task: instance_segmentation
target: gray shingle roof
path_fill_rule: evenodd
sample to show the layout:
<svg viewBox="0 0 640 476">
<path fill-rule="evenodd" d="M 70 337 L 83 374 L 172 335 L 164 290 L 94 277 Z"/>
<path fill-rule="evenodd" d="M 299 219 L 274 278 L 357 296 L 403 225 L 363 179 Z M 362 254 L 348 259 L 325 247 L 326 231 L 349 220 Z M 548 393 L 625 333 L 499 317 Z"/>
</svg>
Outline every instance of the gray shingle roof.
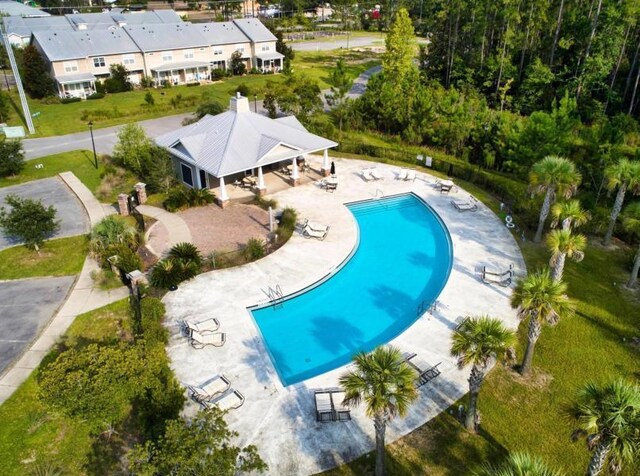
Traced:
<svg viewBox="0 0 640 476">
<path fill-rule="evenodd" d="M 197 123 L 179 129 L 156 138 L 156 144 L 166 148 L 177 156 L 196 164 L 200 168 L 217 177 L 225 176 L 300 155 L 337 146 L 337 143 L 313 134 L 298 126 L 300 123 L 296 120 L 279 121 L 251 112 L 242 112 L 228 111 L 215 116 L 206 116 Z M 274 149 L 279 147 L 278 151 L 270 154 Z"/>
<path fill-rule="evenodd" d="M 47 17 L 51 15 L 39 9 L 38 9 L 13 1 L 6 1 L 2 0 L 4 1 L 0 1 L 0 12 L 5 15 L 23 17 Z"/>
<path fill-rule="evenodd" d="M 124 31 L 118 30 L 57 31 L 37 32 L 33 33 L 34 38 L 40 46 L 50 61 L 57 61 L 97 56 L 134 53 L 139 51 L 136 45 Z"/>
<path fill-rule="evenodd" d="M 251 39 L 252 42 L 257 42 L 276 41 L 276 38 L 260 20 L 253 18 L 249 18 L 245 19 L 237 19 L 232 21 Z"/>
<path fill-rule="evenodd" d="M 213 22 L 215 23 L 193 24 L 202 34 L 210 44 L 215 45 L 249 43 L 250 39 L 232 22 Z"/>
<path fill-rule="evenodd" d="M 140 48 L 143 51 L 162 51 L 178 49 L 210 46 L 207 40 L 195 25 L 184 22 L 183 23 L 144 25 L 128 25 L 123 28 Z"/>
</svg>

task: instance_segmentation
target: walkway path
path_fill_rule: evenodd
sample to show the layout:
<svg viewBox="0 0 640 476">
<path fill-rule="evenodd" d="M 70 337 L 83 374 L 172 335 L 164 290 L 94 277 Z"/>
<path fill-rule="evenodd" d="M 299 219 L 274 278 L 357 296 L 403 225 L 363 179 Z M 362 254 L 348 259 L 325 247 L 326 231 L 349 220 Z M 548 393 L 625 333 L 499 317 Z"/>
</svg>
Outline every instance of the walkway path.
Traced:
<svg viewBox="0 0 640 476">
<path fill-rule="evenodd" d="M 113 290 L 102 290 L 96 287 L 90 273 L 99 269 L 98 264 L 91 258 L 87 257 L 80 274 L 76 280 L 66 300 L 55 316 L 47 325 L 36 340 L 29 347 L 14 365 L 10 367 L 0 378 L 0 404 L 10 397 L 20 384 L 26 380 L 30 374 L 40 363 L 42 359 L 75 319 L 79 315 L 101 307 L 127 297 L 129 292 L 124 286 Z M 71 172 L 60 173 L 61 179 L 67 184 L 82 203 L 88 215 L 92 226 L 109 214 L 115 211 L 105 207 L 97 201 L 86 186 Z"/>
<path fill-rule="evenodd" d="M 165 249 L 169 249 L 178 243 L 187 242 L 192 242 L 192 235 L 186 222 L 178 215 L 167 211 L 161 208 L 147 205 L 138 205 L 137 210 L 142 214 L 154 218 L 157 222 L 161 223 L 168 232 L 168 242 Z M 151 247 L 149 237 L 153 233 L 154 223 L 147 233 L 147 248 L 158 257 L 160 255 Z"/>
</svg>

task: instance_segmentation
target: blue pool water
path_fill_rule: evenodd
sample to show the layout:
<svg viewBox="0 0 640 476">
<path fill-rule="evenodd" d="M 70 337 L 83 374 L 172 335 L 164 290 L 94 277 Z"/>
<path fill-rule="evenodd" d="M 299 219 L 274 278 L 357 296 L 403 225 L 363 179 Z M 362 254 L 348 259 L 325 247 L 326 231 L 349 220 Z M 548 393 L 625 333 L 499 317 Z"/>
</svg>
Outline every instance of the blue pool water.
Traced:
<svg viewBox="0 0 640 476">
<path fill-rule="evenodd" d="M 282 306 L 253 309 L 252 313 L 265 341 L 275 366 L 284 385 L 291 385 L 336 368 L 349 362 L 357 351 L 368 351 L 389 341 L 404 331 L 416 320 L 418 307 L 426 308 L 435 301 L 448 279 L 452 262 L 452 248 L 448 233 L 436 214 L 416 196 L 409 194 L 347 205 L 359 225 L 360 240 L 357 250 L 344 266 L 329 279 L 304 293 L 283 302 Z"/>
</svg>

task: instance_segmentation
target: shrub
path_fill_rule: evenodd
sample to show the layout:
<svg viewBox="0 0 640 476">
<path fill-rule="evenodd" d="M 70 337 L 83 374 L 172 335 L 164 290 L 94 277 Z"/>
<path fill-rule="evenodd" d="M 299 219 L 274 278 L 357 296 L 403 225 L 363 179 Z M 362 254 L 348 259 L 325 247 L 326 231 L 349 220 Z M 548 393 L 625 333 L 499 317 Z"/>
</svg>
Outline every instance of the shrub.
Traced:
<svg viewBox="0 0 640 476">
<path fill-rule="evenodd" d="M 87 98 L 85 99 L 92 100 L 101 99 L 105 97 L 105 93 L 101 92 L 97 92 L 87 96 Z"/>
<path fill-rule="evenodd" d="M 261 258 L 265 255 L 265 244 L 262 240 L 255 238 L 251 238 L 247 243 L 243 251 L 244 258 L 248 261 L 254 261 Z"/>
<path fill-rule="evenodd" d="M 69 98 L 64 98 L 60 99 L 60 103 L 65 104 L 79 102 L 81 101 L 81 98 L 77 97 L 67 97 Z"/>
<path fill-rule="evenodd" d="M 262 73 L 258 68 L 254 67 L 253 66 L 249 72 L 249 74 L 255 75 L 258 74 L 262 74 Z"/>
<path fill-rule="evenodd" d="M 277 207 L 277 201 L 274 199 L 266 199 L 262 197 L 258 196 L 256 196 L 254 200 L 254 204 L 261 208 L 267 210 L 271 207 L 274 211 Z"/>
<path fill-rule="evenodd" d="M 225 70 L 221 69 L 213 69 L 211 73 L 211 81 L 220 80 L 228 75 L 227 74 Z"/>
<path fill-rule="evenodd" d="M 200 206 L 213 203 L 215 199 L 215 195 L 211 193 L 208 189 L 197 189 L 189 188 L 183 185 L 179 185 L 171 188 L 168 192 L 168 196 L 163 205 L 168 211 L 173 212 L 186 207 Z"/>
<path fill-rule="evenodd" d="M 166 328 L 162 325 L 162 321 L 165 315 L 165 306 L 159 299 L 151 297 L 147 297 L 141 300 L 142 328 L 142 333 L 144 338 L 147 342 L 167 344 L 168 340 L 168 333 Z"/>
<path fill-rule="evenodd" d="M 14 195 L 6 195 L 5 200 L 6 204 L 10 206 L 10 211 L 7 212 L 4 207 L 0 207 L 0 226 L 8 237 L 14 237 L 24 242 L 26 247 L 38 251 L 45 239 L 50 238 L 59 228 L 59 223 L 56 219 L 57 211 L 53 206 L 45 207 L 41 200 L 34 200 Z"/>
<path fill-rule="evenodd" d="M 295 229 L 297 220 L 297 213 L 295 209 L 288 207 L 283 210 L 282 215 L 280 219 L 279 228 L 282 228 L 293 231 Z"/>
<path fill-rule="evenodd" d="M 195 245 L 187 242 L 183 242 L 175 245 L 171 248 L 168 254 L 169 258 L 186 262 L 192 262 L 200 266 L 203 264 L 203 259 L 202 255 Z"/>
<path fill-rule="evenodd" d="M 197 206 L 201 206 L 213 203 L 215 199 L 215 195 L 208 189 L 198 189 L 192 188 L 188 190 L 187 194 L 188 196 L 188 206 L 191 207 Z"/>
<path fill-rule="evenodd" d="M 200 82 L 196 82 L 198 81 L 194 82 L 191 82 L 186 84 L 187 87 L 192 87 L 201 85 L 200 84 Z"/>
<path fill-rule="evenodd" d="M 242 96 L 247 97 L 250 95 L 250 88 L 244 83 L 240 83 L 235 90 L 236 93 L 240 93 Z"/>
<path fill-rule="evenodd" d="M 142 88 L 146 88 L 153 87 L 154 85 L 154 81 L 152 77 L 148 76 L 143 76 L 140 81 L 140 85 Z"/>
<path fill-rule="evenodd" d="M 166 289 L 178 284 L 183 281 L 188 280 L 196 276 L 199 272 L 200 268 L 196 263 L 189 261 L 183 261 L 178 259 L 168 258 L 158 262 L 151 271 L 150 282 L 154 287 Z"/>
<path fill-rule="evenodd" d="M 118 257 L 115 264 L 122 273 L 129 273 L 133 271 L 142 269 L 143 265 L 139 256 L 130 248 L 124 244 L 112 245 L 106 250 L 109 257 L 114 256 Z"/>
<path fill-rule="evenodd" d="M 19 174 L 23 169 L 25 164 L 24 157 L 24 152 L 22 148 L 22 142 L 19 140 L 6 140 L 0 143 L 0 177 L 10 176 Z"/>
<path fill-rule="evenodd" d="M 124 246 L 132 250 L 137 248 L 139 244 L 139 236 L 136 228 L 129 224 L 121 217 L 117 215 L 112 215 L 101 220 L 92 230 L 90 236 L 90 249 L 94 256 L 100 260 L 103 266 L 108 265 L 107 258 L 112 256 L 111 251 L 118 246 Z"/>
<path fill-rule="evenodd" d="M 155 100 L 151 92 L 149 91 L 147 91 L 144 97 L 145 102 L 148 106 L 152 106 L 155 104 Z"/>
</svg>

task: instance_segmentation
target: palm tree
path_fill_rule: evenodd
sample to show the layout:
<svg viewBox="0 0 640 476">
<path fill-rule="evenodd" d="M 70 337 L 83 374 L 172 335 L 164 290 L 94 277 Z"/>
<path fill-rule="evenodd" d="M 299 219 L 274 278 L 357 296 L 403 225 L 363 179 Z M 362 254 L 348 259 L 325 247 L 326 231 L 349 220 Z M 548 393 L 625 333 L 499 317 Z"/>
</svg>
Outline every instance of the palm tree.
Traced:
<svg viewBox="0 0 640 476">
<path fill-rule="evenodd" d="M 536 243 L 541 241 L 545 222 L 550 210 L 551 206 L 555 201 L 557 196 L 561 196 L 568 198 L 574 194 L 581 180 L 581 174 L 577 172 L 573 163 L 568 159 L 556 156 L 548 156 L 533 165 L 530 174 L 530 188 L 535 193 L 544 193 L 545 196 L 540 214 L 538 228 L 534 240 Z"/>
<path fill-rule="evenodd" d="M 470 431 L 475 431 L 475 424 L 477 413 L 477 402 L 480 389 L 490 360 L 499 356 L 504 356 L 509 348 L 515 343 L 516 339 L 515 333 L 504 326 L 500 320 L 486 316 L 468 317 L 454 334 L 450 353 L 458 359 L 458 366 L 462 368 L 471 363 L 471 370 L 469 380 L 469 405 L 465 420 L 465 427 Z"/>
<path fill-rule="evenodd" d="M 635 202 L 626 207 L 623 214 L 623 226 L 625 230 L 640 239 L 640 202 Z M 635 287 L 640 269 L 640 244 L 639 246 L 635 258 L 630 278 L 627 284 L 628 287 Z"/>
<path fill-rule="evenodd" d="M 376 437 L 376 476 L 381 476 L 385 474 L 384 460 L 386 423 L 396 415 L 403 416 L 407 413 L 409 406 L 418 396 L 415 386 L 415 373 L 404 361 L 399 350 L 393 346 L 377 347 L 370 353 L 359 353 L 354 358 L 355 368 L 340 377 L 340 385 L 345 389 L 345 396 L 343 404 L 350 406 L 357 406 L 363 401 L 366 406 L 366 414 L 373 419 Z"/>
<path fill-rule="evenodd" d="M 528 376 L 531 369 L 535 345 L 540 335 L 543 323 L 555 324 L 559 318 L 572 314 L 574 309 L 566 294 L 567 285 L 561 281 L 554 281 L 547 267 L 532 274 L 527 275 L 518 281 L 511 297 L 511 306 L 518 309 L 518 317 L 523 320 L 529 318 L 528 340 L 520 372 L 524 376 Z"/>
<path fill-rule="evenodd" d="M 137 248 L 140 242 L 140 235 L 135 227 L 127 222 L 121 217 L 117 215 L 113 215 L 103 219 L 92 228 L 90 236 L 90 248 L 93 254 L 103 259 L 111 246 L 123 244 L 133 249 Z"/>
<path fill-rule="evenodd" d="M 586 223 L 591 217 L 590 213 L 582 208 L 579 200 L 574 199 L 560 202 L 553 205 L 551 209 L 551 214 L 552 218 L 551 227 L 555 228 L 560 222 L 562 230 L 571 229 L 572 227 L 576 228 Z"/>
<path fill-rule="evenodd" d="M 562 230 L 553 230 L 546 236 L 546 242 L 548 249 L 552 254 L 550 261 L 550 265 L 552 269 L 552 277 L 554 281 L 560 281 L 562 277 L 566 259 L 567 257 L 579 263 L 584 257 L 584 250 L 586 249 L 587 241 L 585 236 L 581 234 L 572 234 L 569 228 Z"/>
<path fill-rule="evenodd" d="M 532 456 L 527 453 L 514 452 L 516 453 L 510 453 L 506 461 L 500 464 L 495 466 L 487 464 L 478 470 L 471 473 L 475 476 L 563 476 L 562 472 L 548 467 L 544 461 L 540 457 Z"/>
<path fill-rule="evenodd" d="M 611 212 L 609 225 L 604 238 L 604 244 L 608 245 L 612 238 L 617 218 L 623 206 L 626 191 L 629 190 L 634 194 L 640 193 L 640 162 L 632 162 L 625 158 L 622 158 L 617 163 L 605 169 L 605 175 L 607 179 L 607 188 L 612 191 L 618 189 L 614 205 Z"/>
<path fill-rule="evenodd" d="M 574 433 L 574 439 L 584 436 L 592 455 L 587 471 L 588 476 L 594 476 L 600 474 L 607 463 L 612 473 L 617 474 L 622 468 L 623 463 L 632 464 L 640 454 L 640 385 L 620 380 L 602 386 L 592 383 L 584 385 L 578 392 L 576 400 L 568 411 L 570 418 L 577 423 L 578 428 Z"/>
</svg>

